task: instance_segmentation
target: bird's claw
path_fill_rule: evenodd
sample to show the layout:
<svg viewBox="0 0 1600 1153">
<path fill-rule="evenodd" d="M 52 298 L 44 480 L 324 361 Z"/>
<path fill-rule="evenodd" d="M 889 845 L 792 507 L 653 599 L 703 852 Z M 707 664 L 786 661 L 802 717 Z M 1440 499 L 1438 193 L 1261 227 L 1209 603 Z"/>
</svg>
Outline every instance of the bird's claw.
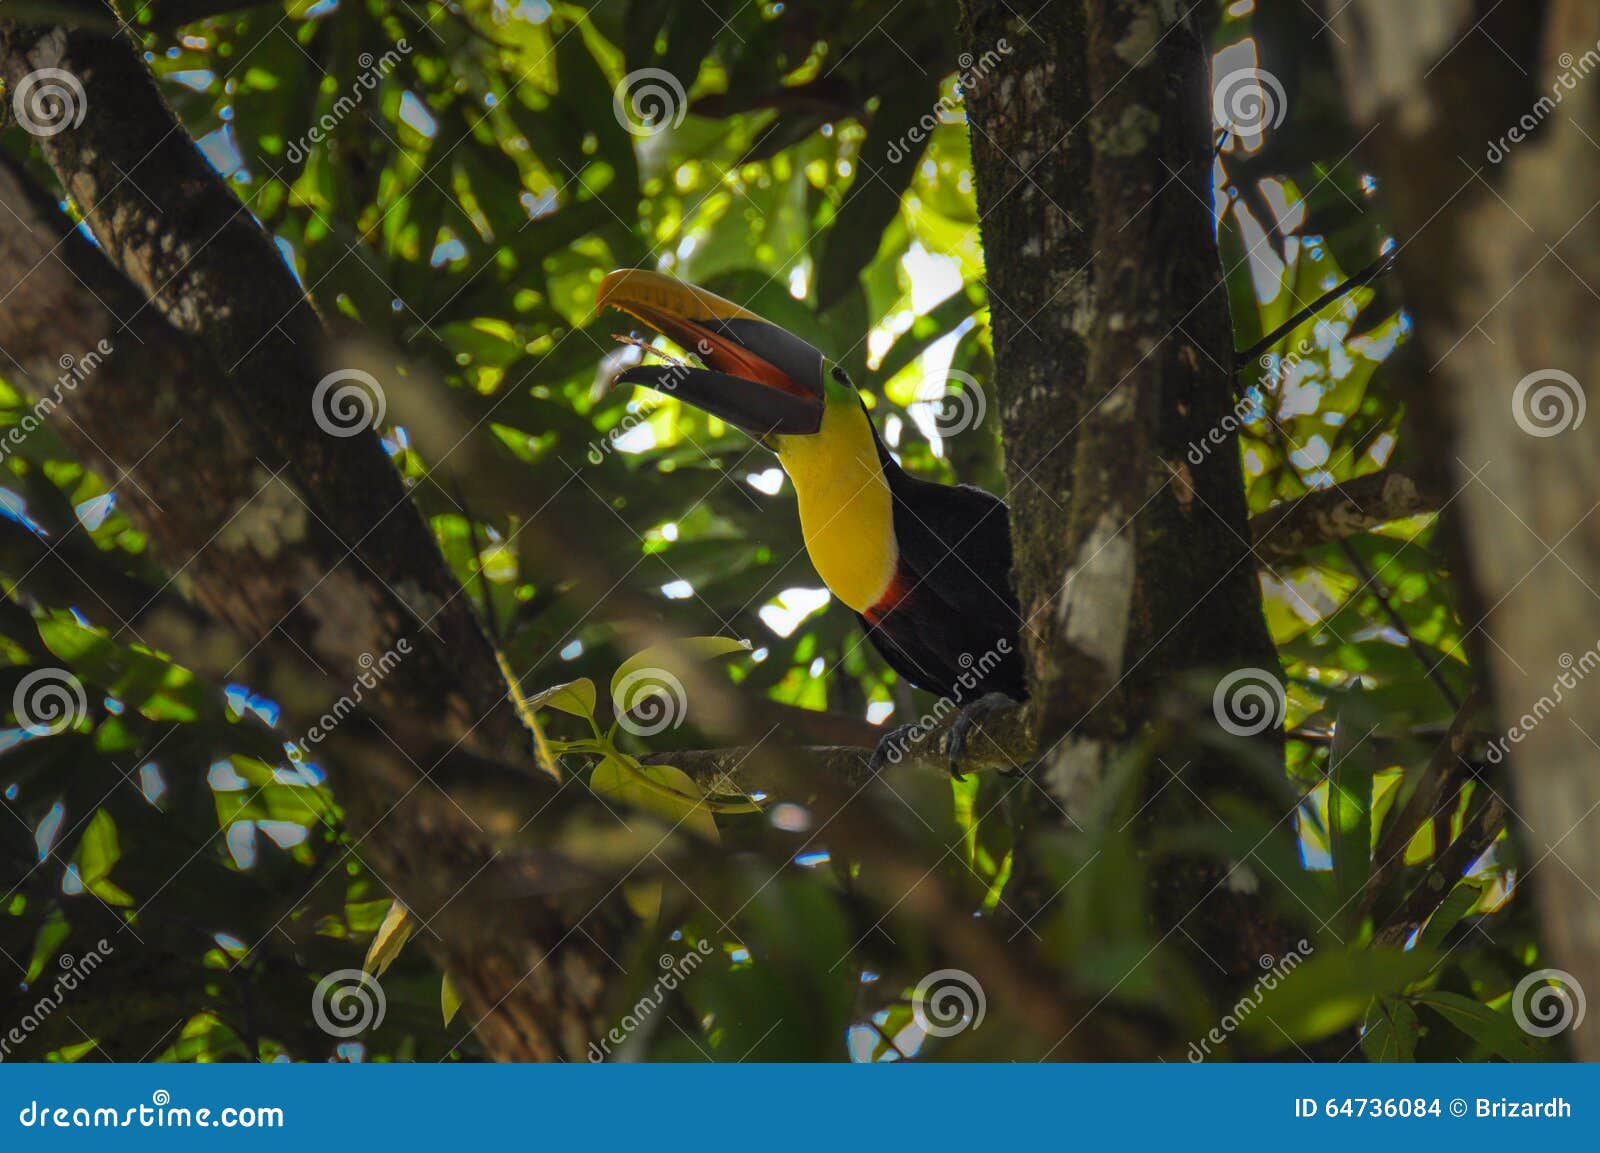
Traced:
<svg viewBox="0 0 1600 1153">
<path fill-rule="evenodd" d="M 1020 703 L 1001 692 L 990 692 L 963 706 L 950 726 L 946 749 L 949 768 L 952 777 L 957 780 L 966 779 L 960 768 L 971 731 L 986 716 L 1001 709 L 1014 707 Z"/>
<path fill-rule="evenodd" d="M 896 727 L 885 734 L 873 751 L 869 759 L 868 768 L 871 773 L 876 774 L 888 763 L 898 764 L 903 757 L 913 735 L 920 727 L 919 722 L 910 722 Z"/>
</svg>

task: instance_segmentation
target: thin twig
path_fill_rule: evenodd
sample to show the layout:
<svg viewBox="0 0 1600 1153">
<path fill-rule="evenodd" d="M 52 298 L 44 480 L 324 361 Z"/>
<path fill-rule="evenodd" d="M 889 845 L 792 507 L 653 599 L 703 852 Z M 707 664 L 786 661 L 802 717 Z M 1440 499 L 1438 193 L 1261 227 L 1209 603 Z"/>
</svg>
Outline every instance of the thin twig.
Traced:
<svg viewBox="0 0 1600 1153">
<path fill-rule="evenodd" d="M 1338 542 L 1339 547 L 1365 584 L 1370 584 L 1391 625 L 1406 638 L 1408 648 L 1423 667 L 1426 674 L 1439 690 L 1449 705 L 1452 713 L 1460 713 L 1462 702 L 1443 674 L 1439 663 L 1429 660 L 1405 621 L 1391 603 L 1391 594 L 1361 557 L 1347 537 Z"/>
<path fill-rule="evenodd" d="M 1441 810 L 1447 797 L 1455 796 L 1455 788 L 1466 767 L 1460 755 L 1472 736 L 1467 724 L 1478 710 L 1479 695 L 1475 689 L 1470 692 L 1430 758 L 1408 800 L 1389 820 L 1387 829 L 1382 830 L 1374 857 L 1375 864 L 1362 899 L 1362 911 L 1371 911 L 1389 882 L 1402 866 L 1406 849 L 1421 828 Z M 1443 851 L 1443 843 L 1436 843 L 1436 854 Z"/>
<path fill-rule="evenodd" d="M 1377 280 L 1393 267 L 1398 249 L 1383 255 L 1339 285 L 1329 290 L 1249 348 L 1236 353 L 1237 364 L 1242 365 L 1254 361 L 1295 329 L 1329 305 L 1337 301 L 1355 289 Z"/>
<path fill-rule="evenodd" d="M 1374 944 L 1391 946 L 1401 944 L 1432 915 L 1473 865 L 1495 842 L 1505 830 L 1507 810 L 1503 801 L 1492 793 L 1466 821 L 1460 834 L 1435 860 L 1405 899 L 1374 936 Z"/>
</svg>

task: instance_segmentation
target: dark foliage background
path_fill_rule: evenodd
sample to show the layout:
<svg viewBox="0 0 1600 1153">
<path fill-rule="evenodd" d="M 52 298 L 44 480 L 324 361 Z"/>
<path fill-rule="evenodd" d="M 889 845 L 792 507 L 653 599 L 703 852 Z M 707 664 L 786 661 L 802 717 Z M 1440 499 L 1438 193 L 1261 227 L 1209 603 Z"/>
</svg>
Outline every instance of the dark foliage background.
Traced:
<svg viewBox="0 0 1600 1153">
<path fill-rule="evenodd" d="M 607 609 L 615 592 L 553 577 L 531 516 L 583 527 L 579 546 L 685 633 L 750 641 L 718 664 L 774 739 L 855 744 L 930 707 L 862 644 L 852 615 L 823 596 L 800 542 L 792 488 L 771 459 L 731 429 L 669 399 L 604 386 L 637 351 L 613 341 L 628 325 L 593 310 L 598 279 L 614 266 L 660 266 L 778 320 L 846 365 L 904 466 L 921 475 L 1003 489 L 997 420 L 942 438 L 934 418 L 945 394 L 992 388 L 992 346 L 969 139 L 958 87 L 957 11 L 952 3 L 605 0 L 593 7 L 542 0 L 286 0 L 185 20 L 204 5 L 120 0 L 169 101 L 328 317 L 386 372 L 402 365 L 517 460 L 517 491 L 461 493 L 443 459 L 423 459 L 400 420 L 385 425 L 385 446 L 527 693 L 589 677 L 606 727 L 610 678 L 639 645 Z M 0 700 L 37 667 L 67 667 L 86 689 L 89 711 L 64 732 L 0 734 L 0 945 L 6 1027 L 61 970 L 107 937 L 119 958 L 115 976 L 90 977 L 19 1051 L 46 1060 L 474 1059 L 483 1056 L 465 1015 L 443 1022 L 440 973 L 420 948 L 403 949 L 383 978 L 389 1010 L 381 1028 L 350 1041 L 328 1037 L 309 1011 L 321 975 L 360 965 L 393 895 L 365 864 L 320 767 L 288 760 L 276 705 L 247 684 L 214 685 L 140 642 L 138 613 L 183 591 L 117 506 L 122 479 L 86 472 L 46 424 L 4 459 L 0 532 Z M 1369 950 L 1376 916 L 1363 900 L 1378 839 L 1472 682 L 1448 572 L 1427 515 L 1315 549 L 1262 573 L 1269 623 L 1288 677 L 1288 782 L 1304 796 L 1295 819 L 1267 829 L 1231 812 L 1151 846 L 1123 820 L 1047 841 L 1046 870 L 1063 895 L 1034 926 L 1005 930 L 1110 1013 L 1197 1040 L 1231 1007 L 1195 998 L 1192 962 L 1150 928 L 1140 876 L 1179 844 L 1248 862 L 1250 879 L 1315 947 L 1228 1043 L 1231 1056 L 1558 1057 L 1514 1028 L 1505 999 L 1539 955 L 1513 847 L 1502 838 L 1484 854 L 1409 949 Z M 630 1055 L 659 1059 L 855 1059 L 1009 1055 L 1004 1025 L 930 1039 L 912 1022 L 907 992 L 938 959 L 917 925 L 860 913 L 851 859 L 805 837 L 794 870 L 741 869 L 717 907 L 634 885 L 635 954 L 618 958 L 618 1017 L 656 980 L 655 958 L 710 941 L 710 958 L 628 1042 Z M 1225 138 L 1216 165 L 1217 227 L 1241 349 L 1392 245 L 1333 90 L 1332 67 L 1296 5 L 1244 1 L 1218 13 L 1216 72 L 1260 64 L 1285 81 L 1288 119 L 1260 134 Z M 1241 371 L 1244 464 L 1253 512 L 1409 458 L 1389 360 L 1411 329 L 1392 284 L 1382 278 L 1297 328 Z M 904 823 L 979 917 L 1003 917 L 1015 832 L 993 776 L 903 783 Z M 1475 811 L 1487 786 L 1470 774 L 1445 813 L 1411 839 L 1385 901 L 1401 898 Z M 668 98 L 668 124 L 618 114 L 618 94 L 645 72 Z M 637 755 L 713 745 L 691 707 L 685 727 L 619 742 Z M 768 817 L 728 811 L 710 832 L 736 846 Z M 548 707 L 540 715 L 557 742 L 591 736 L 582 718 Z M 12 125 L 0 145 L 48 181 L 27 134 Z M 31 408 L 18 389 L 0 386 L 0 422 L 19 423 Z M 101 576 L 95 596 L 55 570 L 58 562 Z M 885 159 L 945 97 L 936 128 Z M 568 762 L 585 775 L 596 760 L 578 748 Z"/>
</svg>

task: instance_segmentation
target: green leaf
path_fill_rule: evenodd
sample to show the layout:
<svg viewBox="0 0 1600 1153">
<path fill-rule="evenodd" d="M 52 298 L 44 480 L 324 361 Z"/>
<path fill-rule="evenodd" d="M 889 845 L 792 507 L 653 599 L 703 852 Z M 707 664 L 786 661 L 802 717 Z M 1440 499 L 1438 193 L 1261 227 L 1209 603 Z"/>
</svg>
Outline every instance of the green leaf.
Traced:
<svg viewBox="0 0 1600 1153">
<path fill-rule="evenodd" d="M 633 807 L 658 814 L 710 841 L 717 842 L 719 838 L 713 815 L 703 802 L 700 787 L 683 770 L 667 765 L 642 765 L 629 758 L 610 756 L 603 759 L 590 777 L 590 788 L 602 797 L 611 798 Z"/>
<path fill-rule="evenodd" d="M 461 1002 L 460 997 L 447 972 L 442 975 L 441 988 L 441 1007 L 444 1026 L 449 1025 L 459 1010 Z"/>
<path fill-rule="evenodd" d="M 1361 1047 L 1370 1062 L 1400 1062 L 1413 1060 L 1418 1033 L 1417 1014 L 1406 1000 L 1387 997 L 1377 997 L 1373 1001 L 1366 1018 Z"/>
<path fill-rule="evenodd" d="M 1418 942 L 1431 949 L 1440 947 L 1446 935 L 1478 902 L 1482 895 L 1482 886 L 1464 881 L 1457 885 L 1440 905 L 1421 932 Z"/>
<path fill-rule="evenodd" d="M 1455 993 L 1435 990 L 1418 994 L 1413 1000 L 1426 1006 L 1496 1055 L 1510 1061 L 1535 1061 L 1549 1059 L 1548 1048 L 1521 1030 L 1509 1014 L 1497 1011 L 1478 1001 Z"/>
<path fill-rule="evenodd" d="M 1265 991 L 1257 1007 L 1244 1019 L 1243 1028 L 1256 1035 L 1270 1047 L 1325 1038 L 1362 1020 L 1374 996 L 1397 995 L 1427 972 L 1436 955 L 1420 948 L 1407 951 L 1384 949 L 1329 950 L 1320 952 L 1291 972 L 1274 988 Z"/>
<path fill-rule="evenodd" d="M 611 681 L 610 694 L 614 709 L 620 717 L 656 697 L 653 716 L 664 715 L 673 727 L 680 723 L 687 708 L 687 697 L 683 682 L 686 677 L 692 677 L 695 665 L 732 653 L 747 651 L 750 647 L 749 642 L 721 636 L 688 637 L 671 644 L 647 647 L 625 661 L 615 672 Z"/>
<path fill-rule="evenodd" d="M 206 711 L 220 711 L 220 706 L 209 707 L 205 690 L 190 671 L 137 647 L 124 647 L 113 642 L 102 630 L 84 627 L 64 612 L 39 622 L 39 632 L 44 644 L 82 679 L 97 686 L 130 705 L 152 721 L 196 721 Z"/>
<path fill-rule="evenodd" d="M 78 845 L 75 861 L 80 879 L 85 889 L 96 894 L 109 905 L 128 907 L 135 903 L 131 896 L 110 880 L 109 874 L 122 855 L 116 822 L 109 812 L 103 808 L 97 810 L 88 823 Z"/>
<path fill-rule="evenodd" d="M 1366 739 L 1373 724 L 1364 718 L 1371 710 L 1357 692 L 1340 701 L 1334 737 L 1329 753 L 1328 826 L 1334 876 L 1340 901 L 1354 903 L 1355 896 L 1364 890 L 1370 873 L 1372 829 L 1371 816 L 1372 785 L 1376 767 L 1370 755 L 1371 745 Z"/>
<path fill-rule="evenodd" d="M 529 709 L 550 708 L 572 715 L 592 719 L 596 708 L 597 690 L 593 680 L 586 676 L 572 681 L 549 687 L 529 699 L 526 703 Z"/>
<path fill-rule="evenodd" d="M 50 914 L 40 927 L 35 938 L 34 948 L 24 980 L 28 985 L 34 983 L 44 970 L 47 961 L 54 957 L 71 932 L 71 928 L 58 908 Z"/>
<path fill-rule="evenodd" d="M 417 922 L 402 902 L 397 899 L 392 901 L 386 917 L 371 941 L 363 963 L 363 970 L 380 978 L 397 957 L 417 928 Z"/>
</svg>

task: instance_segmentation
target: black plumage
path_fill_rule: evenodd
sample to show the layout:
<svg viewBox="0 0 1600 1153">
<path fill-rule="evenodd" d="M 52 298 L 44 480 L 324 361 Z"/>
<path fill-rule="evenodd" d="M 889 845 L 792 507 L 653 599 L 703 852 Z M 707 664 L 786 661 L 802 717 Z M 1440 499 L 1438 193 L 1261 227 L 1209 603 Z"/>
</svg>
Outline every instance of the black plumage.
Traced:
<svg viewBox="0 0 1600 1153">
<path fill-rule="evenodd" d="M 893 524 L 899 554 L 896 578 L 885 598 L 858 616 L 868 638 L 895 671 L 913 684 L 962 705 L 994 692 L 1021 702 L 1027 695 L 1019 639 L 1022 624 L 1012 580 L 1012 552 L 1007 505 L 994 495 L 970 485 L 948 486 L 910 476 L 893 460 L 880 437 L 877 448 L 893 499 Z"/>
</svg>

